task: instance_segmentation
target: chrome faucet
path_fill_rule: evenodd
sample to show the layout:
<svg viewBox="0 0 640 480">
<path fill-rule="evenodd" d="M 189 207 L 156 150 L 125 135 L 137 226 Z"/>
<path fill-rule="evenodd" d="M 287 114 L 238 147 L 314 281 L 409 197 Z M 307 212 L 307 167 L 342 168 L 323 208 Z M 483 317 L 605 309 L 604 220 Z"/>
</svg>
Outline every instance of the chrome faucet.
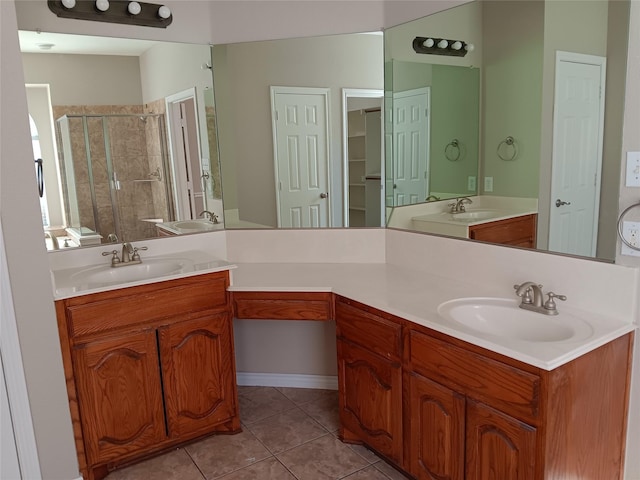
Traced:
<svg viewBox="0 0 640 480">
<path fill-rule="evenodd" d="M 457 199 L 456 200 L 456 201 L 448 205 L 450 208 L 450 213 L 454 214 L 457 213 L 464 213 L 465 211 L 465 204 L 469 204 L 473 203 L 471 199 L 467 197 L 462 197 Z"/>
<path fill-rule="evenodd" d="M 514 285 L 515 292 L 517 296 L 522 298 L 519 307 L 528 310 L 548 315 L 557 315 L 558 313 L 554 299 L 565 301 L 567 296 L 561 295 L 557 295 L 553 292 L 546 293 L 548 299 L 544 302 L 544 293 L 541 285 L 534 282 L 529 281 L 519 285 Z"/>
<path fill-rule="evenodd" d="M 437 201 L 441 200 L 442 199 L 434 195 L 429 195 L 425 200 L 426 202 Z"/>
<path fill-rule="evenodd" d="M 199 214 L 200 216 L 204 216 L 204 218 L 206 218 L 211 222 L 215 224 L 218 224 L 218 216 L 213 212 L 206 210 Z"/>
<path fill-rule="evenodd" d="M 142 261 L 138 251 L 144 251 L 149 248 L 145 246 L 135 247 L 129 242 L 124 242 L 122 245 L 121 257 L 118 256 L 118 251 L 116 250 L 102 252 L 102 256 L 112 255 L 111 262 L 111 267 L 117 267 L 142 263 Z"/>
</svg>

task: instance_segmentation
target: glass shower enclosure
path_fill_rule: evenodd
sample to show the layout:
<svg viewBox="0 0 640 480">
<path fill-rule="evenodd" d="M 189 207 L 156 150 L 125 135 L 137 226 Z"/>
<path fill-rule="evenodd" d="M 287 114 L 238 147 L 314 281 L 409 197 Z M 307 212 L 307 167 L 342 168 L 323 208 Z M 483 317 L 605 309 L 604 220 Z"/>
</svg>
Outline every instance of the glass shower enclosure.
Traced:
<svg viewBox="0 0 640 480">
<path fill-rule="evenodd" d="M 61 162 L 62 191 L 67 221 L 72 231 L 82 237 L 95 239 L 86 244 L 142 240 L 157 236 L 156 223 L 175 220 L 164 115 L 155 114 L 110 114 L 106 115 L 64 115 L 57 120 L 58 146 Z"/>
</svg>

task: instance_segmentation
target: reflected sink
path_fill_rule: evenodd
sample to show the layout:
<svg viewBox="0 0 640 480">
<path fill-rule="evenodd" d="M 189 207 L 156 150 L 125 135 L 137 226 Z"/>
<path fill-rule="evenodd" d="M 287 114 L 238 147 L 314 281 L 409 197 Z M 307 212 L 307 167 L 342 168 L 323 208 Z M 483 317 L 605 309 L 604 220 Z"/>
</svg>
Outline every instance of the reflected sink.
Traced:
<svg viewBox="0 0 640 480">
<path fill-rule="evenodd" d="M 555 342 L 584 340 L 593 334 L 593 330 L 591 326 L 579 318 L 561 311 L 557 316 L 550 316 L 522 309 L 518 307 L 519 300 L 502 298 L 491 298 L 478 297 L 458 299 L 442 303 L 438 308 L 438 313 L 444 318 L 479 333 L 517 340 L 532 342 Z"/>
<path fill-rule="evenodd" d="M 191 260 L 178 258 L 163 258 L 161 259 L 143 259 L 143 263 L 130 265 L 126 265 L 114 268 L 109 265 L 102 265 L 88 268 L 77 272 L 70 276 L 70 280 L 76 285 L 80 285 L 85 288 L 93 288 L 123 283 L 133 282 L 182 273 L 187 268 L 191 268 L 193 263 Z"/>
<path fill-rule="evenodd" d="M 171 223 L 172 226 L 182 232 L 187 233 L 209 231 L 223 228 L 223 224 L 218 223 L 218 224 L 213 223 L 207 220 L 186 220 L 184 221 L 179 221 Z"/>
<path fill-rule="evenodd" d="M 476 221 L 488 219 L 497 217 L 501 216 L 501 212 L 498 210 L 494 210 L 487 209 L 483 210 L 467 210 L 466 212 L 456 213 L 452 214 L 453 220 L 464 221 Z"/>
</svg>

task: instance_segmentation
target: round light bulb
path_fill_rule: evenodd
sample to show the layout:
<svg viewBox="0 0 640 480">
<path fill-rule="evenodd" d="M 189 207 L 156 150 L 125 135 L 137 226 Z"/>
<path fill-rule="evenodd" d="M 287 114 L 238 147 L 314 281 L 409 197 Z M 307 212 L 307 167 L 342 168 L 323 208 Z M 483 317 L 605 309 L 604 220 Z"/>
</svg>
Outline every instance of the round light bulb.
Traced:
<svg viewBox="0 0 640 480">
<path fill-rule="evenodd" d="M 75 7 L 76 5 L 76 0 L 61 0 L 62 5 L 66 8 L 69 9 L 71 9 Z"/>
<path fill-rule="evenodd" d="M 439 49 L 446 49 L 448 46 L 449 45 L 447 40 L 443 39 L 439 41 L 437 45 Z"/>
<path fill-rule="evenodd" d="M 158 16 L 163 19 L 168 19 L 171 15 L 171 11 L 169 8 L 169 7 L 162 5 L 158 10 Z"/>
<path fill-rule="evenodd" d="M 430 38 L 428 38 L 423 42 L 423 46 L 429 48 L 433 47 L 434 43 L 434 40 Z"/>
<path fill-rule="evenodd" d="M 475 47 L 473 44 L 465 44 L 465 47 L 464 47 L 467 52 L 470 52 L 474 51 Z"/>
<path fill-rule="evenodd" d="M 108 0 L 96 0 L 95 5 L 98 10 L 104 12 L 108 10 L 110 6 Z"/>
<path fill-rule="evenodd" d="M 129 13 L 132 15 L 138 15 L 141 11 L 141 6 L 137 1 L 133 1 L 129 3 L 127 8 Z"/>
<path fill-rule="evenodd" d="M 455 41 L 451 46 L 452 49 L 455 50 L 461 50 L 462 46 L 462 43 L 459 41 Z"/>
</svg>

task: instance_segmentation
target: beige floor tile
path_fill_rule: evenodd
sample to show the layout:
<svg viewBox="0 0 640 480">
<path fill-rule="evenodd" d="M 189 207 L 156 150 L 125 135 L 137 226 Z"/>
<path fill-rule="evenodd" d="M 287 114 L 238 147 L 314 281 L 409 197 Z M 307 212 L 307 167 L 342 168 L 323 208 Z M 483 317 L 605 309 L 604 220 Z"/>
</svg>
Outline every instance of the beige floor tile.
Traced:
<svg viewBox="0 0 640 480">
<path fill-rule="evenodd" d="M 272 387 L 260 387 L 239 395 L 239 406 L 241 422 L 246 425 L 250 424 L 287 410 L 295 408 L 295 404 L 276 389 Z"/>
<path fill-rule="evenodd" d="M 337 392 L 332 396 L 328 396 L 312 402 L 300 405 L 300 408 L 308 414 L 329 431 L 334 432 L 338 430 L 339 426 L 339 410 Z"/>
<path fill-rule="evenodd" d="M 391 480 L 409 480 L 409 477 L 404 475 L 381 459 L 381 461 L 375 464 L 374 463 L 374 467 L 383 473 Z"/>
<path fill-rule="evenodd" d="M 255 437 L 251 432 L 245 431 L 235 435 L 221 435 L 210 437 L 186 447 L 187 452 L 208 480 L 216 478 L 252 464 L 271 456 L 269 452 Z"/>
<path fill-rule="evenodd" d="M 367 466 L 369 463 L 330 433 L 317 439 L 277 455 L 278 459 L 300 480 L 325 480 L 342 478 Z"/>
<path fill-rule="evenodd" d="M 260 442 L 269 449 L 271 453 L 276 454 L 292 448 L 324 435 L 328 432 L 307 414 L 298 408 L 296 408 L 251 424 L 247 426 Z"/>
<path fill-rule="evenodd" d="M 390 480 L 387 476 L 378 470 L 374 466 L 370 466 L 366 468 L 358 471 L 344 478 L 344 480 Z"/>
<path fill-rule="evenodd" d="M 373 452 L 364 446 L 355 444 L 347 444 L 352 450 L 364 458 L 367 462 L 372 464 L 380 461 L 381 459 Z"/>
<path fill-rule="evenodd" d="M 318 389 L 295 388 L 279 387 L 277 389 L 293 402 L 298 405 L 320 400 L 324 398 L 337 398 L 337 391 L 332 390 Z"/>
<path fill-rule="evenodd" d="M 165 454 L 128 467 L 111 472 L 106 478 L 106 480 L 147 480 L 152 479 L 175 480 L 203 480 L 204 478 L 192 460 L 184 449 L 178 449 Z"/>
<path fill-rule="evenodd" d="M 286 469 L 279 461 L 274 458 L 269 458 L 267 459 L 256 463 L 250 466 L 221 477 L 221 480 L 296 480 L 294 476 L 289 472 Z"/>
</svg>

